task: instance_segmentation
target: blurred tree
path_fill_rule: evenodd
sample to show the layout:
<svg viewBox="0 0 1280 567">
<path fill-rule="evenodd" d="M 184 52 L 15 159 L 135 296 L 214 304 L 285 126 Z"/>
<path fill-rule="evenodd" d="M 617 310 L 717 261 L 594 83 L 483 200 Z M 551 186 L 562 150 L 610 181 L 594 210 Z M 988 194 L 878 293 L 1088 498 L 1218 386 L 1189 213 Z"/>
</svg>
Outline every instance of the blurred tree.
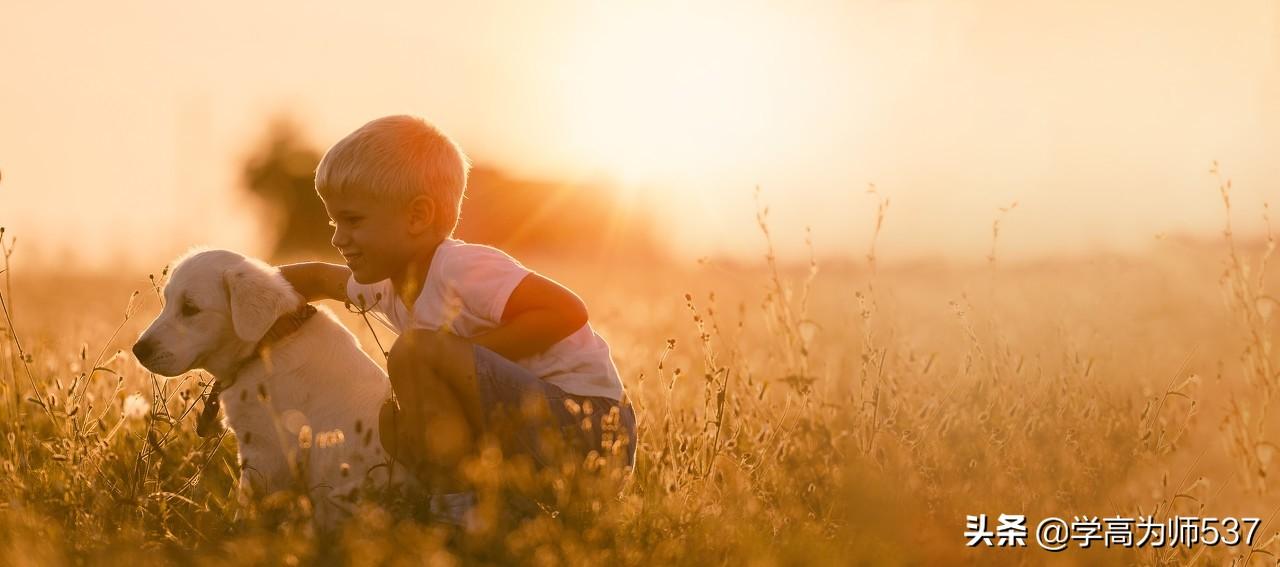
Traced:
<svg viewBox="0 0 1280 567">
<path fill-rule="evenodd" d="M 323 205 L 314 188 L 314 173 L 322 154 L 304 140 L 297 125 L 288 117 L 277 117 L 271 121 L 265 137 L 245 163 L 242 174 L 245 188 L 265 203 L 270 223 L 276 228 L 270 260 L 279 261 L 319 255 L 336 258 L 336 254 L 329 245 L 330 230 L 327 224 L 328 218 Z"/>
<path fill-rule="evenodd" d="M 620 257 L 630 261 L 663 255 L 649 211 L 621 203 L 617 191 L 608 186 L 515 179 L 492 166 L 476 165 L 471 170 L 456 238 L 496 246 L 516 255 L 553 255 L 561 258 L 598 262 Z M 338 259 L 329 242 L 331 233 L 325 209 L 314 188 L 314 174 L 322 153 L 305 142 L 296 124 L 285 116 L 272 120 L 262 141 L 247 159 L 243 169 L 243 186 L 265 204 L 267 220 L 276 230 L 270 260 L 276 262 L 304 259 Z"/>
</svg>

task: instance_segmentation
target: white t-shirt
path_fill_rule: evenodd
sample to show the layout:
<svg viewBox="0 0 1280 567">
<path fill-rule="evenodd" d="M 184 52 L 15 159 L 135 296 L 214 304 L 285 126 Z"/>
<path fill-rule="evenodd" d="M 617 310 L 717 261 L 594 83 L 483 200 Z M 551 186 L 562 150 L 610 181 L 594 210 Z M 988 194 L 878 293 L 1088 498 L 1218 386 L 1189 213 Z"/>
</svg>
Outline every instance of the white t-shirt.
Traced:
<svg viewBox="0 0 1280 567">
<path fill-rule="evenodd" d="M 495 248 L 446 238 L 435 251 L 423 288 L 410 314 L 396 295 L 389 279 L 370 284 L 360 284 L 352 277 L 347 284 L 347 296 L 354 305 L 364 304 L 378 320 L 398 334 L 409 329 L 438 329 L 446 326 L 454 334 L 463 338 L 470 338 L 499 326 L 508 298 L 519 282 L 531 272 L 512 257 Z M 621 401 L 623 388 L 606 342 L 587 324 L 541 353 L 513 361 L 538 377 L 558 386 L 567 393 L 584 396 L 600 396 Z"/>
</svg>

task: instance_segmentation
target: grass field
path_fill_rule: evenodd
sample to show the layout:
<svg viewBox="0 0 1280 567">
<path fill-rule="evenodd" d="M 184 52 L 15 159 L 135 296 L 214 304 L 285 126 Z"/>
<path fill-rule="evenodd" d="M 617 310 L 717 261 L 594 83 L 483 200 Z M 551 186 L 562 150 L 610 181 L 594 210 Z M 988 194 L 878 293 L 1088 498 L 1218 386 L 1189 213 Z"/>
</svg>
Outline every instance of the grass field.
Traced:
<svg viewBox="0 0 1280 567">
<path fill-rule="evenodd" d="M 774 258 L 764 237 L 758 266 L 706 262 L 693 266 L 578 266 L 529 261 L 586 298 L 595 327 L 609 342 L 640 417 L 641 443 L 636 471 L 619 498 L 595 489 L 591 470 L 554 489 L 547 512 L 530 521 L 463 537 L 367 506 L 336 542 L 317 542 L 305 528 L 306 505 L 284 494 L 250 516 L 235 503 L 235 441 L 204 442 L 194 432 L 203 372 L 168 380 L 146 373 L 126 351 L 159 306 L 147 273 L 24 273 L 21 247 L 8 257 L 0 285 L 8 310 L 0 356 L 0 562 L 19 565 L 176 563 L 299 564 L 336 559 L 358 565 L 472 563 L 762 565 L 799 564 L 1274 564 L 1279 496 L 1272 478 L 1278 426 L 1273 406 L 1277 372 L 1264 246 L 1163 240 L 1145 254 L 967 265 L 813 262 L 806 258 Z M 1043 517 L 1252 516 L 1264 519 L 1252 545 L 1083 550 L 1001 549 L 966 548 L 965 515 L 1025 514 L 1033 527 Z M 488 453 L 467 474 L 494 493 L 509 480 Z M 360 318 L 342 314 L 372 352 L 377 348 Z M 1236 210 L 1240 222 L 1256 222 L 1257 212 Z"/>
</svg>

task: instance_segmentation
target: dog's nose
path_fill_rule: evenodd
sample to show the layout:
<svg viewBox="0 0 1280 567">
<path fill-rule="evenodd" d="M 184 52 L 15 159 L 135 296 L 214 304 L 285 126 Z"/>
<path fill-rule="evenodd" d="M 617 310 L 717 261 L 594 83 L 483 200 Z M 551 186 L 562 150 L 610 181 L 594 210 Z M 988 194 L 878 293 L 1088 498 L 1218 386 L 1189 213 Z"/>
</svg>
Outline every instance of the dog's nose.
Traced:
<svg viewBox="0 0 1280 567">
<path fill-rule="evenodd" d="M 133 346 L 132 351 L 137 359 L 140 361 L 144 361 L 150 357 L 154 350 L 153 345 L 148 341 L 140 340 Z"/>
</svg>

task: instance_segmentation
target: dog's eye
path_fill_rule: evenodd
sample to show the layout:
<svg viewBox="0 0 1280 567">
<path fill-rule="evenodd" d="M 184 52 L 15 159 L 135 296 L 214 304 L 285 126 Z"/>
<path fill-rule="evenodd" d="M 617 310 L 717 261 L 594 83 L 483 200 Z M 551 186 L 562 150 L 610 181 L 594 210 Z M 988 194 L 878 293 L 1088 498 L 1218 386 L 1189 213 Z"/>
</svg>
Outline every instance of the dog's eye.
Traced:
<svg viewBox="0 0 1280 567">
<path fill-rule="evenodd" d="M 189 317 L 199 313 L 200 309 L 192 303 L 188 301 L 183 303 L 181 310 L 181 314 L 184 316 Z"/>
</svg>

